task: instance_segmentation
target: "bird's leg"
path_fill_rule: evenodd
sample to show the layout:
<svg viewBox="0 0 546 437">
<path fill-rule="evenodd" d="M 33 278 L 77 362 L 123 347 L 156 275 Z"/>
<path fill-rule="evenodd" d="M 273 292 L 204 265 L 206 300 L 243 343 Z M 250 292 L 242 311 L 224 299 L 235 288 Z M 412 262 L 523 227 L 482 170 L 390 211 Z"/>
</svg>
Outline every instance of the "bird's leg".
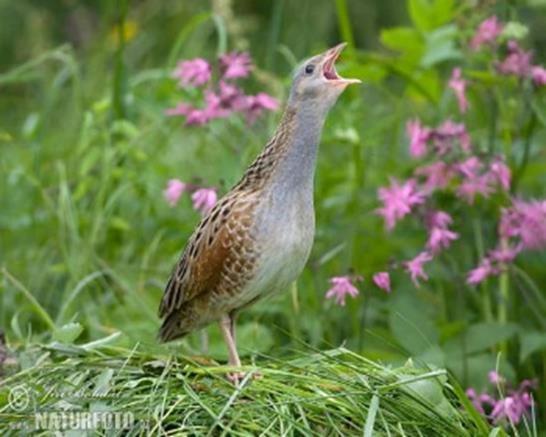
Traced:
<svg viewBox="0 0 546 437">
<path fill-rule="evenodd" d="M 240 367 L 241 363 L 238 354 L 234 337 L 235 332 L 234 325 L 234 321 L 232 315 L 226 315 L 221 318 L 219 325 L 223 336 L 225 341 L 228 348 L 228 353 L 229 357 L 228 364 L 235 367 Z M 237 383 L 243 376 L 242 372 L 228 373 L 228 377 L 232 382 Z"/>
<path fill-rule="evenodd" d="M 230 333 L 232 338 L 235 345 L 237 344 L 236 339 L 236 320 L 237 316 L 236 312 L 232 311 L 228 316 L 230 319 Z"/>
</svg>

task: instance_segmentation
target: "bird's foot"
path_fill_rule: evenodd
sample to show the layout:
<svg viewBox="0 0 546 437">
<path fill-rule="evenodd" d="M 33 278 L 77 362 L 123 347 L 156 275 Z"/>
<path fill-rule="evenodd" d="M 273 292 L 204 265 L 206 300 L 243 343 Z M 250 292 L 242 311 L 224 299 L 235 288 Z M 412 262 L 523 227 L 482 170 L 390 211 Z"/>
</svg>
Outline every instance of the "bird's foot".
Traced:
<svg viewBox="0 0 546 437">
<path fill-rule="evenodd" d="M 244 372 L 228 372 L 226 376 L 229 381 L 237 387 L 246 375 Z"/>
<path fill-rule="evenodd" d="M 236 386 L 238 386 L 245 378 L 246 377 L 250 374 L 250 378 L 254 380 L 262 379 L 263 375 L 259 372 L 256 371 L 252 372 L 244 372 L 240 371 L 238 372 L 230 372 L 226 375 L 228 380 Z"/>
</svg>

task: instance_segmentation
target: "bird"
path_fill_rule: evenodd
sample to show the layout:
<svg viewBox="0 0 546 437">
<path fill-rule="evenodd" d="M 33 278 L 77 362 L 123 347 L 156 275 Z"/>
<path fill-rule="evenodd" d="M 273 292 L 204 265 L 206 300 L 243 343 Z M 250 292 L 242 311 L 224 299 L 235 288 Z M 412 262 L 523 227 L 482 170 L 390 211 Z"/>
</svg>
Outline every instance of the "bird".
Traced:
<svg viewBox="0 0 546 437">
<path fill-rule="evenodd" d="M 189 239 L 167 282 L 159 308 L 159 317 L 163 319 L 158 336 L 162 343 L 181 338 L 214 322 L 218 323 L 228 351 L 228 366 L 240 369 L 241 364 L 236 345 L 235 321 L 239 313 L 259 300 L 286 290 L 301 273 L 309 257 L 313 242 L 315 229 L 314 194 L 314 180 L 318 149 L 323 126 L 328 113 L 347 86 L 362 81 L 340 77 L 334 65 L 346 43 L 341 43 L 303 62 L 295 71 L 286 105 L 275 133 L 238 182 L 202 219 Z M 229 378 L 237 382 L 242 372 L 228 373 Z"/>
</svg>

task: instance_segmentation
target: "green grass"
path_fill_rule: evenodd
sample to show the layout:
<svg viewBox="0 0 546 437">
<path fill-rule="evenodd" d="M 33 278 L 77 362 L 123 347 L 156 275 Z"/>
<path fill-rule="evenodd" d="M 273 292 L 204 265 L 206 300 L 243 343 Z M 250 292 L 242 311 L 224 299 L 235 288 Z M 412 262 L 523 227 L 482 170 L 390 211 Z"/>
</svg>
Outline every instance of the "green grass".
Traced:
<svg viewBox="0 0 546 437">
<path fill-rule="evenodd" d="M 224 377 L 229 368 L 212 363 L 205 365 L 203 359 L 150 354 L 138 346 L 131 350 L 102 345 L 69 346 L 54 342 L 47 346 L 34 346 L 26 349 L 25 354 L 31 354 L 38 358 L 36 364 L 0 382 L 0 419 L 4 433 L 22 423 L 35 426 L 35 413 L 60 410 L 130 412 L 134 415 L 134 427 L 130 430 L 120 431 L 120 435 L 173 435 L 177 434 L 202 435 L 309 435 L 420 436 L 487 436 L 490 428 L 472 409 L 461 390 L 442 369 L 434 370 L 419 369 L 408 363 L 402 367 L 392 368 L 374 362 L 343 348 L 320 352 L 307 351 L 282 360 L 266 357 L 258 357 L 253 365 L 244 367 L 247 375 L 236 388 Z M 14 412 L 7 402 L 10 389 L 23 385 L 28 390 L 30 401 L 26 410 Z"/>
</svg>

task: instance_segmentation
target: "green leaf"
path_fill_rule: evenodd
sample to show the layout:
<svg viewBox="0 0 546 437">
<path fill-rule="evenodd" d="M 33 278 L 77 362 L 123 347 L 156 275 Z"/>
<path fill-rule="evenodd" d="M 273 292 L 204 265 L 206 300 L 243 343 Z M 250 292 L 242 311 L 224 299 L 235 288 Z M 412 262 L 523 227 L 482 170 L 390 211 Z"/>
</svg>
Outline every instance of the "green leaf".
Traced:
<svg viewBox="0 0 546 437">
<path fill-rule="evenodd" d="M 425 38 L 426 40 L 426 48 L 425 53 L 421 61 L 421 67 L 429 68 L 440 62 L 448 60 L 460 59 L 462 55 L 460 51 L 457 48 L 455 42 L 457 34 L 457 28 L 453 25 L 447 25 L 427 34 Z"/>
<path fill-rule="evenodd" d="M 507 340 L 514 335 L 515 335 L 518 329 L 517 325 L 512 323 L 506 324 L 484 322 L 473 325 L 465 332 L 466 353 L 472 353 L 481 351 L 496 345 L 501 342 Z"/>
<path fill-rule="evenodd" d="M 531 102 L 531 106 L 538 119 L 543 126 L 546 126 L 546 93 L 542 93 L 533 97 Z"/>
<path fill-rule="evenodd" d="M 101 150 L 98 148 L 91 148 L 80 161 L 79 172 L 80 177 L 85 175 L 89 173 L 97 164 L 101 160 L 102 156 Z"/>
<path fill-rule="evenodd" d="M 347 77 L 351 77 L 361 79 L 364 83 L 379 82 L 387 75 L 387 71 L 382 65 L 369 63 L 371 64 L 362 64 L 358 65 L 356 64 L 352 64 L 347 68 L 343 70 L 342 76 Z"/>
<path fill-rule="evenodd" d="M 95 385 L 92 393 L 94 397 L 103 397 L 107 395 L 110 390 L 111 386 L 111 381 L 114 375 L 114 369 L 106 369 L 96 376 L 95 381 Z"/>
<path fill-rule="evenodd" d="M 507 436 L 507 435 L 503 428 L 499 427 L 495 427 L 497 428 L 492 429 L 488 437 L 502 437 Z"/>
<path fill-rule="evenodd" d="M 411 78 L 408 91 L 410 96 L 412 95 L 421 97 L 425 96 L 432 102 L 438 102 L 441 97 L 443 86 L 437 70 L 433 69 L 416 71 L 409 73 L 407 77 Z"/>
<path fill-rule="evenodd" d="M 255 322 L 243 324 L 237 328 L 237 339 L 242 348 L 246 349 L 252 352 L 265 352 L 269 350 L 273 344 L 274 340 L 270 330 L 265 326 Z"/>
<path fill-rule="evenodd" d="M 412 21 L 419 30 L 423 32 L 430 31 L 450 21 L 454 18 L 454 0 L 409 0 L 409 13 Z"/>
<path fill-rule="evenodd" d="M 538 351 L 546 350 L 546 333 L 537 331 L 533 331 L 529 332 L 524 332 L 520 333 L 520 362 L 524 362 L 530 355 Z"/>
<path fill-rule="evenodd" d="M 501 36 L 504 40 L 508 40 L 515 39 L 520 40 L 524 39 L 528 35 L 529 31 L 528 27 L 519 22 L 509 21 L 504 27 Z"/>
<path fill-rule="evenodd" d="M 515 370 L 508 361 L 501 355 L 498 361 L 497 355 L 492 353 L 484 353 L 468 357 L 457 354 L 452 354 L 446 358 L 446 363 L 448 364 L 449 370 L 453 372 L 463 386 L 467 387 L 471 386 L 480 391 L 491 387 L 488 383 L 487 376 L 490 371 L 496 369 L 497 362 L 499 366 L 499 372 L 508 380 L 514 380 L 515 376 Z"/>
<path fill-rule="evenodd" d="M 114 216 L 110 218 L 109 225 L 113 228 L 122 231 L 127 231 L 131 230 L 131 224 L 121 217 L 117 216 Z"/>
<path fill-rule="evenodd" d="M 438 343 L 438 333 L 432 319 L 428 317 L 430 307 L 421 300 L 412 295 L 403 294 L 399 294 L 393 299 L 393 303 L 389 318 L 390 327 L 397 342 L 413 355 L 419 355 L 430 349 L 430 347 Z"/>
<path fill-rule="evenodd" d="M 137 126 L 130 122 L 126 120 L 117 120 L 112 124 L 111 133 L 119 135 L 127 139 L 133 139 L 139 135 L 139 130 Z"/>
<path fill-rule="evenodd" d="M 62 326 L 54 331 L 53 335 L 53 339 L 62 343 L 68 344 L 74 342 L 79 336 L 83 330 L 82 324 L 75 322 L 73 323 L 69 323 Z"/>
<path fill-rule="evenodd" d="M 421 35 L 414 29 L 407 27 L 397 27 L 383 30 L 380 35 L 380 40 L 384 46 L 392 50 L 402 53 L 408 57 L 418 59 L 421 57 L 424 51 L 424 41 Z"/>
<path fill-rule="evenodd" d="M 504 324 L 493 322 L 483 322 L 471 326 L 463 333 L 449 340 L 444 346 L 446 353 L 454 355 L 471 354 L 483 351 L 492 347 L 503 341 L 505 341 L 517 333 L 518 329 L 517 325 L 512 323 Z"/>
<path fill-rule="evenodd" d="M 22 129 L 22 134 L 25 139 L 29 140 L 34 138 L 38 130 L 39 125 L 40 121 L 40 114 L 35 112 L 31 112 L 27 117 L 24 122 Z"/>
<path fill-rule="evenodd" d="M 372 398 L 366 419 L 364 433 L 364 437 L 372 437 L 373 435 L 375 420 L 379 406 L 379 397 L 374 394 Z"/>
</svg>

